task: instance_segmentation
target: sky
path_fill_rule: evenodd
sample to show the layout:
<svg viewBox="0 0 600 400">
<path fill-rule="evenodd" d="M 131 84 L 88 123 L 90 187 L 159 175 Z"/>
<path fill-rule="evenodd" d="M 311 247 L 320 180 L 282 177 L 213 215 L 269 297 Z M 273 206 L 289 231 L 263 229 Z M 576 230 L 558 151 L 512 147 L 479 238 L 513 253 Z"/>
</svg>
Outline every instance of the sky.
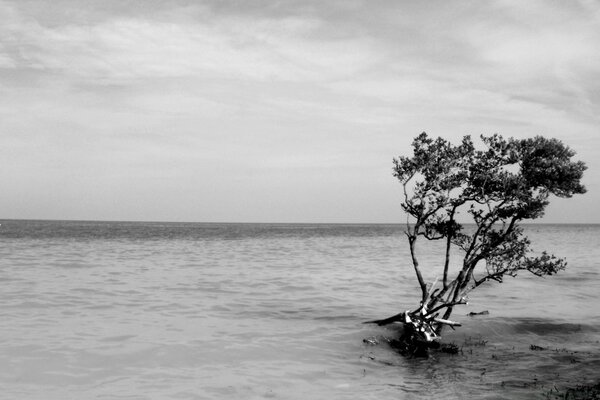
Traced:
<svg viewBox="0 0 600 400">
<path fill-rule="evenodd" d="M 400 207 L 401 185 L 392 177 L 392 158 L 410 154 L 412 139 L 422 132 L 459 142 L 463 135 L 499 134 L 517 139 L 539 135 L 561 139 L 589 166 L 583 179 L 589 193 L 569 199 L 553 199 L 541 223 L 600 223 L 600 15 L 600 2 L 595 0 L 553 1 L 382 1 L 151 0 L 0 0 L 0 219 L 143 220 L 147 221 L 395 223 L 406 221 Z"/>
</svg>

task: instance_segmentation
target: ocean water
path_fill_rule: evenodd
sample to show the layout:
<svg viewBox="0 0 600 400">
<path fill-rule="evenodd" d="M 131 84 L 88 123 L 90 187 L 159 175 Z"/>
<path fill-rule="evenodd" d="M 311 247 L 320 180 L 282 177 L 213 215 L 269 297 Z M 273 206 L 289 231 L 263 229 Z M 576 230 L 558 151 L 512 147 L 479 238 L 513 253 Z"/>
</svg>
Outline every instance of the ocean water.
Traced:
<svg viewBox="0 0 600 400">
<path fill-rule="evenodd" d="M 568 269 L 557 276 L 541 279 L 524 274 L 501 284 L 491 283 L 472 292 L 469 305 L 457 308 L 452 318 L 464 326 L 444 333 L 444 341 L 459 345 L 459 354 L 434 354 L 428 359 L 407 359 L 395 353 L 386 342 L 398 333 L 392 328 L 362 324 L 367 320 L 387 317 L 417 305 L 418 291 L 401 225 L 326 225 L 88 222 L 0 220 L 0 399 L 412 399 L 431 398 L 526 399 L 565 395 L 567 388 L 600 382 L 600 225 L 532 225 L 525 228 L 535 247 L 568 258 Z M 419 246 L 427 280 L 433 281 L 442 252 L 435 244 Z M 468 313 L 487 310 L 489 314 L 469 318 Z M 378 344 L 364 343 L 364 338 L 375 339 Z"/>
</svg>

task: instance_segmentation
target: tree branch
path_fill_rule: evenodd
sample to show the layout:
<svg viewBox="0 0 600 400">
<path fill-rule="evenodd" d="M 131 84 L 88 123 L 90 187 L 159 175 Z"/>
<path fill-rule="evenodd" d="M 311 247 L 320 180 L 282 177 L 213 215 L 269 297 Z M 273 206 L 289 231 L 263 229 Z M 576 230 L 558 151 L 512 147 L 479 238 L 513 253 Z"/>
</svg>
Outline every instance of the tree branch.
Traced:
<svg viewBox="0 0 600 400">
<path fill-rule="evenodd" d="M 420 270 L 418 261 L 416 256 L 415 247 L 415 242 L 417 237 L 415 231 L 415 235 L 409 235 L 407 234 L 409 242 L 409 246 L 413 265 L 422 294 L 422 302 L 424 305 L 427 295 L 427 287 Z M 415 230 L 417 229 L 415 226 Z"/>
<path fill-rule="evenodd" d="M 450 261 L 450 254 L 453 232 L 446 232 L 447 236 L 445 255 L 444 271 L 443 276 L 443 287 L 447 289 L 448 283 L 447 284 L 448 277 L 448 272 Z M 454 216 L 458 205 L 454 205 L 451 212 L 449 216 L 448 227 L 450 228 L 451 225 L 454 224 Z"/>
<path fill-rule="evenodd" d="M 461 300 L 454 301 L 447 303 L 442 304 L 432 309 L 427 312 L 427 315 L 432 315 L 441 310 L 445 308 L 452 307 L 456 305 L 465 304 L 467 304 L 467 301 L 463 298 L 459 299 Z"/>
</svg>

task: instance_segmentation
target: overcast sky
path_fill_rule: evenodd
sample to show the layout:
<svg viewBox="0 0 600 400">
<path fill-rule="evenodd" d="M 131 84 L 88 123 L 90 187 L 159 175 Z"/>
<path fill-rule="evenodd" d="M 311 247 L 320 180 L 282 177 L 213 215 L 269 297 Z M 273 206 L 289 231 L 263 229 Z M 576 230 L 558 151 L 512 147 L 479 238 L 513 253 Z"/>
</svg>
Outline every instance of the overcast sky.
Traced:
<svg viewBox="0 0 600 400">
<path fill-rule="evenodd" d="M 599 1 L 332 1 L 40 0 L 0 0 L 0 218 L 263 222 L 403 222 L 399 183 L 391 176 L 392 157 L 409 154 L 411 140 L 422 131 L 456 141 L 464 135 L 499 134 L 520 138 L 541 135 L 562 139 L 590 166 L 584 180 L 589 193 L 572 199 L 554 201 L 542 222 L 600 223 L 600 5 Z"/>
</svg>

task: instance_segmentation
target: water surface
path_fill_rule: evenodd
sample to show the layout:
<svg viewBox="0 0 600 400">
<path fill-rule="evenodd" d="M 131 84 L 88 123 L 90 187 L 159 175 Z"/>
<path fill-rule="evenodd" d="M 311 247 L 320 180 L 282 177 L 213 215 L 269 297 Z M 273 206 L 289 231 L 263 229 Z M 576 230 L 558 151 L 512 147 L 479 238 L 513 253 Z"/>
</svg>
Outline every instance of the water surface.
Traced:
<svg viewBox="0 0 600 400">
<path fill-rule="evenodd" d="M 526 227 L 535 247 L 568 258 L 568 269 L 557 276 L 544 279 L 525 276 L 480 288 L 470 296 L 470 305 L 457 309 L 453 317 L 465 325 L 444 337 L 463 348 L 458 355 L 437 354 L 428 359 L 404 359 L 385 344 L 395 334 L 394 329 L 361 324 L 366 320 L 385 317 L 416 306 L 418 288 L 410 266 L 402 225 L 374 225 L 214 224 L 36 221 L 0 221 L 0 377 L 1 397 L 13 399 L 263 399 L 296 399 L 543 398 L 554 387 L 563 388 L 600 381 L 600 313 L 597 300 L 600 289 L 600 225 L 534 225 Z M 420 245 L 426 280 L 434 281 L 442 249 Z M 466 313 L 488 310 L 490 315 L 471 318 Z M 364 338 L 377 338 L 381 344 L 373 346 L 362 342 Z"/>
</svg>

